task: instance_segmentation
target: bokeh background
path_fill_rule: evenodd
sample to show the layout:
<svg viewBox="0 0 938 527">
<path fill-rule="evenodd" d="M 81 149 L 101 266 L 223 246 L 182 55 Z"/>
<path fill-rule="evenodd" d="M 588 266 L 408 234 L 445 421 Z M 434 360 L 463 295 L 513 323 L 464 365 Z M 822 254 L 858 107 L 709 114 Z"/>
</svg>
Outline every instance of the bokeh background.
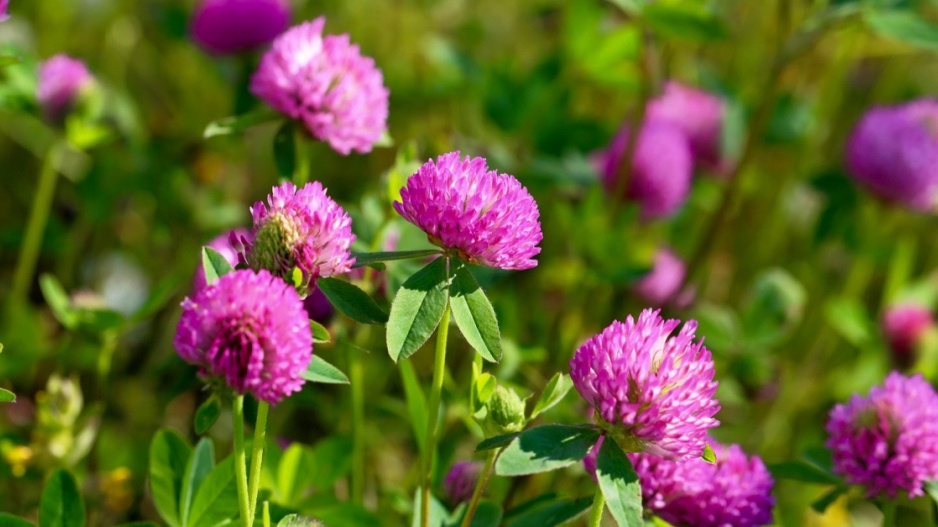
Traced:
<svg viewBox="0 0 938 527">
<path fill-rule="evenodd" d="M 691 15 L 638 22 L 613 2 L 594 0 L 328 0 L 296 1 L 293 23 L 325 15 L 327 33 L 347 33 L 380 67 L 391 94 L 389 132 L 394 143 L 364 155 L 341 156 L 320 143 L 311 150 L 312 176 L 353 213 L 361 250 L 381 246 L 390 228 L 402 249 L 424 247 L 424 239 L 395 215 L 389 205 L 416 163 L 452 149 L 486 157 L 493 168 L 516 175 L 538 200 L 544 229 L 543 252 L 534 271 L 481 275 L 499 317 L 507 355 L 491 372 L 524 394 L 537 394 L 586 337 L 648 304 L 629 289 L 666 245 L 688 262 L 693 302 L 663 308 L 671 316 L 696 319 L 717 361 L 722 426 L 713 433 L 773 463 L 815 454 L 824 442 L 823 422 L 832 405 L 879 382 L 895 364 L 879 326 L 886 307 L 909 297 L 931 307 L 938 291 L 936 217 L 878 201 L 853 183 L 844 170 L 844 145 L 850 130 L 867 108 L 934 95 L 938 72 L 935 2 L 875 2 L 887 9 L 912 10 L 935 33 L 876 29 L 856 15 L 825 22 L 823 14 L 860 5 L 849 0 L 677 1 Z M 147 452 L 154 430 L 167 425 L 191 438 L 195 407 L 207 396 L 194 370 L 176 357 L 172 344 L 179 303 L 190 289 L 201 245 L 225 230 L 250 224 L 248 207 L 279 181 L 271 149 L 276 124 L 254 127 L 241 134 L 203 139 L 208 122 L 261 106 L 246 91 L 246 80 L 260 56 L 214 57 L 197 48 L 187 33 L 193 0 L 12 0 L 10 20 L 0 23 L 0 47 L 21 60 L 0 72 L 0 298 L 8 293 L 43 157 L 63 132 L 41 121 L 34 99 L 37 62 L 61 51 L 85 61 L 100 84 L 94 125 L 70 131 L 35 278 L 25 304 L 2 303 L 0 383 L 20 398 L 0 411 L 0 511 L 34 515 L 45 474 L 63 465 L 79 474 L 94 526 L 157 518 L 146 488 Z M 310 386 L 274 411 L 270 433 L 282 446 L 302 442 L 290 463 L 310 470 L 277 470 L 280 450 L 274 449 L 267 477 L 281 504 L 297 506 L 332 525 L 403 525 L 408 521 L 418 462 L 402 375 L 385 353 L 383 331 L 377 328 L 356 343 L 364 354 L 368 469 L 364 507 L 348 502 L 349 386 Z M 667 79 L 674 79 L 723 96 L 731 110 L 724 129 L 726 147 L 744 162 L 735 180 L 698 172 L 686 204 L 671 219 L 641 222 L 634 206 L 608 196 L 589 160 Z M 471 455 L 478 438 L 466 401 L 472 349 L 456 337 L 445 387 L 446 410 L 438 473 Z M 855 494 L 842 498 L 822 518 L 808 506 L 826 491 L 823 485 L 778 481 L 778 525 L 864 525 L 877 514 Z M 579 468 L 512 481 L 494 477 L 490 494 L 516 504 L 546 491 L 572 497 L 592 495 L 590 479 Z M 316 353 L 344 368 L 348 321 L 337 316 L 330 322 L 338 343 L 316 347 Z M 585 422 L 585 405 L 572 393 L 545 420 Z M 927 337 L 915 367 L 935 379 L 938 338 Z M 388 296 L 413 267 L 393 263 L 386 273 Z M 428 380 L 433 362 L 426 351 L 411 360 L 416 378 Z M 210 433 L 225 452 L 232 424 L 223 416 Z M 76 308 L 79 320 L 63 321 Z"/>
</svg>

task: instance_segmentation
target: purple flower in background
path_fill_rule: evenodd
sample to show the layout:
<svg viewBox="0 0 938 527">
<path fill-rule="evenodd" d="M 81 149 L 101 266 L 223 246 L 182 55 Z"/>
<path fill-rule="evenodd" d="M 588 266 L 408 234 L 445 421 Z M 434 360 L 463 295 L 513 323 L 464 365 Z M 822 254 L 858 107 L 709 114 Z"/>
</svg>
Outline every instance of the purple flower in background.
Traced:
<svg viewBox="0 0 938 527">
<path fill-rule="evenodd" d="M 887 308 L 882 319 L 882 329 L 895 359 L 898 364 L 903 367 L 911 366 L 914 359 L 915 346 L 928 330 L 934 326 L 934 318 L 930 309 L 916 304 L 899 304 Z"/>
<path fill-rule="evenodd" d="M 672 81 L 665 84 L 664 92 L 649 103 L 646 112 L 646 120 L 670 122 L 682 130 L 688 139 L 696 163 L 704 167 L 724 173 L 731 167 L 731 162 L 723 158 L 722 145 L 722 133 L 726 111 L 726 103 L 722 98 L 701 90 Z"/>
<path fill-rule="evenodd" d="M 470 500 L 474 491 L 476 485 L 482 468 L 479 463 L 471 461 L 462 461 L 454 464 L 451 468 L 444 481 L 444 491 L 448 502 L 454 506 Z"/>
<path fill-rule="evenodd" d="M 240 240 L 245 247 L 245 260 L 253 270 L 266 269 L 293 284 L 293 269 L 298 267 L 302 274 L 301 293 L 305 295 L 318 278 L 341 274 L 349 271 L 355 260 L 351 255 L 350 248 L 355 236 L 351 229 L 351 219 L 347 212 L 328 196 L 324 187 L 318 182 L 312 182 L 299 189 L 289 181 L 273 188 L 267 199 L 267 205 L 258 201 L 252 208 L 254 241 Z"/>
<path fill-rule="evenodd" d="M 326 324 L 332 317 L 335 311 L 334 308 L 325 295 L 318 287 L 314 287 L 304 300 L 304 307 L 310 319 L 314 320 L 322 324 Z"/>
<path fill-rule="evenodd" d="M 210 53 L 219 55 L 240 53 L 269 43 L 288 27 L 290 16 L 290 6 L 286 0 L 205 0 L 198 6 L 191 22 L 190 33 L 197 44 Z"/>
<path fill-rule="evenodd" d="M 646 120 L 639 135 L 632 158 L 630 181 L 625 196 L 638 202 L 645 219 L 665 218 L 675 213 L 685 202 L 690 189 L 693 172 L 693 158 L 688 140 L 680 128 L 668 122 Z M 623 127 L 606 150 L 600 152 L 596 159 L 597 168 L 608 190 L 617 191 L 621 165 L 625 162 L 630 132 L 627 127 Z"/>
<path fill-rule="evenodd" d="M 676 336 L 670 336 L 680 322 L 674 319 L 663 320 L 657 310 L 645 309 L 636 321 L 630 316 L 623 322 L 615 321 L 601 333 L 591 338 L 578 349 L 570 362 L 571 379 L 581 396 L 593 406 L 595 419 L 603 430 L 627 452 L 647 452 L 670 460 L 682 460 L 700 457 L 707 443 L 708 430 L 719 424 L 713 417 L 720 408 L 714 396 L 717 387 L 711 355 L 701 342 L 694 343 L 697 322 L 686 322 Z"/>
<path fill-rule="evenodd" d="M 412 176 L 401 190 L 401 202 L 394 202 L 393 206 L 406 220 L 422 229 L 432 243 L 445 249 L 457 252 L 459 257 L 470 262 L 495 268 L 519 270 L 533 268 L 538 262 L 532 258 L 540 252 L 538 245 L 542 238 L 537 205 L 530 193 L 513 176 L 490 170 L 482 157 L 460 159 L 460 151 L 440 155 L 435 161 L 429 160 Z"/>
<path fill-rule="evenodd" d="M 686 272 L 685 264 L 674 252 L 667 248 L 663 248 L 658 250 L 655 256 L 652 269 L 637 282 L 633 288 L 634 292 L 650 304 L 656 306 L 661 306 L 673 300 L 680 290 L 684 280 Z"/>
<path fill-rule="evenodd" d="M 300 298 L 293 287 L 266 271 L 237 270 L 224 275 L 214 284 L 204 287 L 182 303 L 183 311 L 174 340 L 175 349 L 185 361 L 200 366 L 202 375 L 220 378 L 239 394 L 251 393 L 258 399 L 275 405 L 291 393 L 299 391 L 305 382 L 302 377 L 312 357 L 312 336 L 307 316 Z"/>
<path fill-rule="evenodd" d="M 924 100 L 898 106 L 873 108 L 866 113 L 852 131 L 846 147 L 846 163 L 848 171 L 861 185 L 885 200 L 899 203 L 911 209 L 929 212 L 934 210 L 938 199 L 938 108 L 938 101 Z"/>
<path fill-rule="evenodd" d="M 58 54 L 42 62 L 39 67 L 37 95 L 37 100 L 45 118 L 49 121 L 55 123 L 61 123 L 73 108 L 82 90 L 92 83 L 94 79 L 83 62 L 63 54 Z"/>
<path fill-rule="evenodd" d="M 302 122 L 313 137 L 329 143 L 332 148 L 345 155 L 353 151 L 367 154 L 386 131 L 389 93 L 383 82 L 383 76 L 372 59 L 361 55 L 358 46 L 351 44 L 348 34 L 322 36 L 325 19 L 321 17 L 289 29 L 275 40 L 270 50 L 265 53 L 257 70 L 251 80 L 251 91 L 277 111 Z"/>
<path fill-rule="evenodd" d="M 8 9 L 9 4 L 9 0 L 0 0 L 0 21 L 3 21 L 9 18 Z"/>
<path fill-rule="evenodd" d="M 219 252 L 232 267 L 236 266 L 239 262 L 239 258 L 238 251 L 231 247 L 229 240 L 233 237 L 238 239 L 251 240 L 254 238 L 251 232 L 243 228 L 235 228 L 237 229 L 220 234 L 207 243 L 206 246 Z M 206 286 L 204 271 L 200 255 L 199 262 L 193 282 L 193 293 L 197 292 Z"/>
<path fill-rule="evenodd" d="M 865 486 L 868 498 L 885 495 L 892 499 L 901 492 L 911 497 L 923 495 L 923 483 L 938 478 L 938 396 L 930 384 L 920 375 L 906 377 L 893 371 L 886 379 L 884 385 L 872 388 L 867 398 L 854 394 L 848 404 L 837 404 L 830 413 L 826 428 L 829 435 L 826 445 L 833 453 L 833 471 L 845 477 L 847 482 Z"/>
</svg>

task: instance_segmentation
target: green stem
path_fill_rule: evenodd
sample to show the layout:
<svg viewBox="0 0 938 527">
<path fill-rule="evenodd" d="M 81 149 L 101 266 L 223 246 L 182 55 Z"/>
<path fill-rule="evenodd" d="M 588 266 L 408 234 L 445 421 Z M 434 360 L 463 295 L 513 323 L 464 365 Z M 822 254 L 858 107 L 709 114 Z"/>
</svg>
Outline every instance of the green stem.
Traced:
<svg viewBox="0 0 938 527">
<path fill-rule="evenodd" d="M 269 507 L 269 503 L 266 499 L 263 503 L 263 527 L 271 527 L 271 521 Z"/>
<path fill-rule="evenodd" d="M 600 487 L 597 485 L 589 521 L 589 527 L 599 527 L 601 523 L 604 509 L 605 507 L 605 500 Z"/>
<path fill-rule="evenodd" d="M 357 349 L 349 346 L 348 353 L 352 414 L 352 459 L 351 492 L 352 501 L 361 505 L 364 498 L 365 462 L 364 435 L 365 417 L 364 368 L 361 355 Z M 365 333 L 368 329 L 361 329 L 359 335 Z"/>
<path fill-rule="evenodd" d="M 254 433 L 251 462 L 249 488 L 249 505 L 250 515 L 252 519 L 256 516 L 256 506 L 265 446 L 266 444 L 266 435 L 267 419 L 269 411 L 269 404 L 263 401 L 259 401 L 255 426 Z"/>
<path fill-rule="evenodd" d="M 466 513 L 460 527 L 469 527 L 475 512 L 482 493 L 485 487 L 492 468 L 497 457 L 499 449 L 493 449 L 490 452 L 483 470 L 478 480 Z"/>
<path fill-rule="evenodd" d="M 311 139 L 306 134 L 301 123 L 297 123 L 295 133 L 297 164 L 294 179 L 294 183 L 300 188 L 309 181 L 311 168 L 310 164 L 311 144 Z"/>
<path fill-rule="evenodd" d="M 253 519 L 248 501 L 248 487 L 246 469 L 244 442 L 244 395 L 238 395 L 232 402 L 232 412 L 234 432 L 234 449 L 233 453 L 235 466 L 238 501 L 242 527 L 252 527 L 253 523 Z"/>
<path fill-rule="evenodd" d="M 47 222 L 55 190 L 57 178 L 57 172 L 56 168 L 61 149 L 61 144 L 55 140 L 46 153 L 40 172 L 38 185 L 25 232 L 25 236 L 16 267 L 9 299 L 11 307 L 19 306 L 25 303 L 30 287 L 41 248 L 43 235 Z"/>
<path fill-rule="evenodd" d="M 437 330 L 434 370 L 429 400 L 427 408 L 428 412 L 425 446 L 422 463 L 422 473 L 423 477 L 422 490 L 422 496 L 421 527 L 429 527 L 429 510 L 430 490 L 432 479 L 433 456 L 435 451 L 437 437 L 436 432 L 442 389 L 443 380 L 445 372 L 445 361 L 450 315 L 450 306 L 448 302 Z"/>
</svg>

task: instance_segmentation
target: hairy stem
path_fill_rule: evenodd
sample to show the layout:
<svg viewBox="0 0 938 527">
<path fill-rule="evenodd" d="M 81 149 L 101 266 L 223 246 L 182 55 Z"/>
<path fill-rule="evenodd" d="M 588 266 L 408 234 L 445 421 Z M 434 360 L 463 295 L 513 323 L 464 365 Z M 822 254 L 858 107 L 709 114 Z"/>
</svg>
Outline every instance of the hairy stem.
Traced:
<svg viewBox="0 0 938 527">
<path fill-rule="evenodd" d="M 259 401 L 255 426 L 252 450 L 249 489 L 249 501 L 250 515 L 252 518 L 256 516 L 256 506 L 265 446 L 266 444 L 266 433 L 267 419 L 269 411 L 269 404 L 263 401 Z"/>
<path fill-rule="evenodd" d="M 234 451 L 233 451 L 239 509 L 242 527 L 253 527 L 253 516 L 249 502 L 244 443 L 244 395 L 239 395 L 232 400 L 232 412 L 234 432 Z"/>
<path fill-rule="evenodd" d="M 466 513 L 460 527 L 469 527 L 475 512 L 493 466 L 498 454 L 499 449 L 493 449 L 490 452 L 483 470 L 478 480 Z"/>
<path fill-rule="evenodd" d="M 433 458 L 436 447 L 436 432 L 442 389 L 443 380 L 445 372 L 445 362 L 450 315 L 450 306 L 448 302 L 437 331 L 437 337 L 435 355 L 434 370 L 427 410 L 427 425 L 425 437 L 425 449 L 423 453 L 422 468 L 423 481 L 422 486 L 421 527 L 429 527 L 429 512 L 430 490 L 432 479 Z"/>
</svg>

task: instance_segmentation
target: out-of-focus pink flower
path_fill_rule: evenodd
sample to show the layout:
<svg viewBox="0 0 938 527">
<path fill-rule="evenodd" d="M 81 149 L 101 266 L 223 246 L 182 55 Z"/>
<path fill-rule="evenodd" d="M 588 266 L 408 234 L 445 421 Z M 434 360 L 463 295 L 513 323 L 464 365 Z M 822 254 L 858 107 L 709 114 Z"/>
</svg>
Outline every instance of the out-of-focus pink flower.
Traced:
<svg viewBox="0 0 938 527">
<path fill-rule="evenodd" d="M 288 27 L 290 16 L 290 4 L 285 0 L 204 0 L 197 8 L 190 25 L 190 34 L 197 44 L 210 53 L 220 55 L 240 53 L 269 43 Z"/>
<path fill-rule="evenodd" d="M 688 139 L 681 129 L 670 122 L 646 120 L 641 129 L 632 157 L 630 181 L 624 196 L 637 202 L 645 219 L 659 219 L 671 216 L 684 204 L 690 189 L 693 172 L 693 157 Z M 606 150 L 599 152 L 593 159 L 607 189 L 612 192 L 618 190 L 621 166 L 626 160 L 630 130 L 623 126 Z"/>
<path fill-rule="evenodd" d="M 888 342 L 894 358 L 901 367 L 910 367 L 914 361 L 914 355 L 915 347 L 927 331 L 935 325 L 934 317 L 930 309 L 916 304 L 901 304 L 892 306 L 885 310 L 882 320 L 882 329 Z"/>
<path fill-rule="evenodd" d="M 658 307 L 662 306 L 675 298 L 680 291 L 686 274 L 686 268 L 684 263 L 670 248 L 662 248 L 656 253 L 652 269 L 637 282 L 632 290 L 651 305 Z"/>
<path fill-rule="evenodd" d="M 898 106 L 873 108 L 863 116 L 852 132 L 846 147 L 846 165 L 851 176 L 866 188 L 885 200 L 898 203 L 910 209 L 928 212 L 933 211 L 938 203 L 938 101 L 921 100 Z"/>
<path fill-rule="evenodd" d="M 253 237 L 252 233 L 246 229 L 242 228 L 236 228 L 236 229 L 220 234 L 207 243 L 206 246 L 215 250 L 224 257 L 227 262 L 233 267 L 239 263 L 239 254 L 237 250 L 230 245 L 229 240 L 233 237 L 250 241 Z M 204 271 L 200 255 L 198 266 L 193 281 L 193 294 L 197 292 L 206 286 Z"/>
<path fill-rule="evenodd" d="M 724 157 L 722 149 L 722 134 L 726 112 L 726 103 L 722 98 L 702 90 L 669 80 L 665 85 L 663 93 L 649 102 L 645 119 L 671 122 L 683 130 L 688 139 L 697 164 L 708 169 L 723 173 L 731 169 L 733 162 Z"/>
<path fill-rule="evenodd" d="M 83 62 L 63 54 L 57 54 L 40 64 L 38 76 L 37 100 L 45 118 L 49 121 L 55 123 L 61 123 L 73 108 L 82 91 L 95 80 Z"/>
</svg>

